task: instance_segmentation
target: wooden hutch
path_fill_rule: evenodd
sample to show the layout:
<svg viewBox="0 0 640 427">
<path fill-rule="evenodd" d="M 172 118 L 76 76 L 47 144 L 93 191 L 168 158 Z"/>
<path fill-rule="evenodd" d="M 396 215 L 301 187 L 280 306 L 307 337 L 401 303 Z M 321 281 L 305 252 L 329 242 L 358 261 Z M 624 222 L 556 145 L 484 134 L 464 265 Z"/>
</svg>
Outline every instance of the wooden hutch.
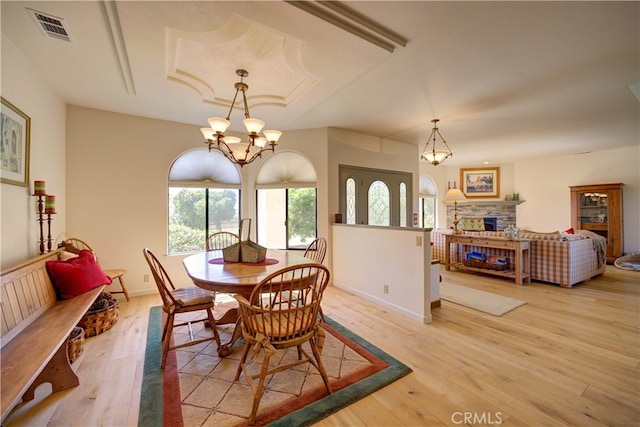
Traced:
<svg viewBox="0 0 640 427">
<path fill-rule="evenodd" d="M 588 230 L 603 236 L 607 239 L 606 255 L 607 263 L 612 263 L 619 257 L 623 255 L 623 216 L 622 183 L 609 184 L 571 186 L 571 224 L 574 229 Z"/>
</svg>

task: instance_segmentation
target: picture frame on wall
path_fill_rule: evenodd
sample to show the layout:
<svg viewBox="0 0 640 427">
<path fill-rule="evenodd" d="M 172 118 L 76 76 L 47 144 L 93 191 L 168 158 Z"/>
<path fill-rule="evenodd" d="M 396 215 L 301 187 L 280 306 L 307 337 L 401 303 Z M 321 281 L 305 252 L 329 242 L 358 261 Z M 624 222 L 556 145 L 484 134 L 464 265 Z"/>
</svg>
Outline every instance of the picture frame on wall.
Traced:
<svg viewBox="0 0 640 427">
<path fill-rule="evenodd" d="M 461 190 L 467 198 L 500 198 L 500 167 L 483 167 L 481 168 L 460 168 L 460 175 Z"/>
<path fill-rule="evenodd" d="M 2 96 L 1 101 L 0 126 L 1 149 L 0 156 L 0 172 L 1 182 L 25 187 L 29 185 L 30 141 L 30 117 L 4 98 Z"/>
</svg>

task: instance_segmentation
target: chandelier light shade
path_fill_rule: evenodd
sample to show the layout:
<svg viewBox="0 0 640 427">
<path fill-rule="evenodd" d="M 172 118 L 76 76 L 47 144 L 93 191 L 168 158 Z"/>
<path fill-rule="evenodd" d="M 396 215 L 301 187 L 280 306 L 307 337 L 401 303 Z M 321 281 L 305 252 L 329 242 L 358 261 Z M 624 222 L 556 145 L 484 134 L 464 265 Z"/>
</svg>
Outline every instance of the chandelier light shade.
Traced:
<svg viewBox="0 0 640 427">
<path fill-rule="evenodd" d="M 437 126 L 439 119 L 434 119 L 430 121 L 433 123 L 432 132 L 429 138 L 427 139 L 421 158 L 436 166 L 441 163 L 449 157 L 452 156 L 452 152 L 444 139 L 440 133 Z M 442 142 L 441 145 L 443 145 L 445 149 L 436 150 L 436 136 L 438 136 Z M 431 147 L 428 146 L 432 143 Z"/>
<path fill-rule="evenodd" d="M 446 194 L 443 202 L 454 202 L 454 218 L 453 222 L 454 227 L 453 234 L 460 234 L 461 232 L 457 227 L 459 222 L 460 222 L 457 218 L 457 203 L 460 201 L 465 201 L 466 199 L 464 193 L 454 185 L 454 188 L 450 188 Z"/>
<path fill-rule="evenodd" d="M 208 119 L 209 127 L 200 129 L 210 150 L 215 149 L 221 151 L 229 160 L 241 167 L 252 162 L 256 159 L 261 157 L 263 152 L 268 151 L 274 152 L 278 140 L 283 133 L 277 130 L 265 130 L 262 137 L 260 133 L 265 124 L 262 120 L 250 117 L 246 96 L 248 85 L 242 80 L 249 75 L 246 70 L 239 69 L 235 71 L 240 78 L 240 82 L 235 83 L 235 94 L 226 118 L 212 117 Z M 248 142 L 243 142 L 241 138 L 233 136 L 225 136 L 225 132 L 230 125 L 230 116 L 235 105 L 239 93 L 241 92 L 245 118 L 243 122 L 248 133 Z"/>
</svg>

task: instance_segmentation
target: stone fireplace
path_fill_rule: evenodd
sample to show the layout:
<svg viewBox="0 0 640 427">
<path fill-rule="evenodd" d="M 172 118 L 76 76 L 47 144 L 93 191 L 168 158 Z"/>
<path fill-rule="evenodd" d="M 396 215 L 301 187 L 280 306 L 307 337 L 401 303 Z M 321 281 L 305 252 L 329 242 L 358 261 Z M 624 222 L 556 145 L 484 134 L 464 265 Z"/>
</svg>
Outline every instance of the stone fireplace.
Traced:
<svg viewBox="0 0 640 427">
<path fill-rule="evenodd" d="M 485 230 L 504 230 L 510 224 L 516 224 L 516 206 L 525 201 L 503 201 L 499 200 L 483 201 L 468 200 L 457 204 L 457 215 L 458 219 L 465 218 L 484 218 Z M 445 203 L 447 210 L 447 227 L 451 226 L 454 218 L 454 207 L 453 203 Z"/>
</svg>

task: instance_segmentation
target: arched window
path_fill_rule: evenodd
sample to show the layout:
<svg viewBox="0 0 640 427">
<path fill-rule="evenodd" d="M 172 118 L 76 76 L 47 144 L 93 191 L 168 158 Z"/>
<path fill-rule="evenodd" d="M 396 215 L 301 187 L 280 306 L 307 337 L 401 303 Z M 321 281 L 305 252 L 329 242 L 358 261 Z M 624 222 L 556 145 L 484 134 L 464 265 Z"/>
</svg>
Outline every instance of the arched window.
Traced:
<svg viewBox="0 0 640 427">
<path fill-rule="evenodd" d="M 437 188 L 434 181 L 429 176 L 419 176 L 419 214 L 420 222 L 419 226 L 425 228 L 436 228 L 436 221 L 437 217 L 436 204 Z"/>
<path fill-rule="evenodd" d="M 407 188 L 406 183 L 402 182 L 399 189 L 400 203 L 400 227 L 407 227 Z"/>
<path fill-rule="evenodd" d="M 346 224 L 356 224 L 356 186 L 355 179 L 350 177 L 346 182 Z"/>
<path fill-rule="evenodd" d="M 381 181 L 374 181 L 370 186 L 368 192 L 368 225 L 377 225 L 386 226 L 390 225 L 389 204 L 390 206 L 389 191 L 388 185 Z"/>
<path fill-rule="evenodd" d="M 230 231 L 237 234 L 239 227 L 241 178 L 238 168 L 218 151 L 209 152 L 207 148 L 199 148 L 186 151 L 173 161 L 169 171 L 168 196 L 168 216 L 169 220 L 168 253 L 173 254 L 205 250 L 207 236 L 216 231 Z"/>
<path fill-rule="evenodd" d="M 261 245 L 269 248 L 292 249 L 305 249 L 311 241 L 317 237 L 317 199 L 316 195 L 317 179 L 315 169 L 311 161 L 302 155 L 291 151 L 283 151 L 275 154 L 267 159 L 260 168 L 256 178 L 257 212 L 257 242 Z"/>
</svg>

